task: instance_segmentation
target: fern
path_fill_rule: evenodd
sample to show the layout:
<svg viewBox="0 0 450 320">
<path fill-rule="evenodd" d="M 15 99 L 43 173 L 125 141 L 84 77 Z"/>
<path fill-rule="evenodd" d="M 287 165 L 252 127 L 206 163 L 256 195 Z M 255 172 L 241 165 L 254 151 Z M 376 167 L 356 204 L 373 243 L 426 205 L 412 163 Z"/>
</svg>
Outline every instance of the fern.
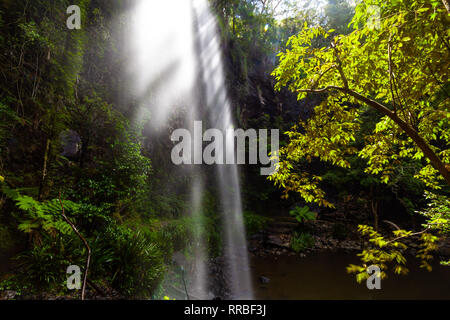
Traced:
<svg viewBox="0 0 450 320">
<path fill-rule="evenodd" d="M 61 218 L 61 208 L 58 199 L 40 202 L 29 196 L 22 195 L 16 190 L 14 190 L 3 184 L 2 192 L 9 198 L 15 202 L 16 206 L 24 215 L 23 219 L 19 223 L 18 229 L 25 233 L 29 233 L 42 230 L 50 234 L 54 234 L 56 232 L 63 234 L 69 234 L 72 230 L 70 226 Z M 70 201 L 65 201 L 64 204 L 65 210 L 69 212 L 77 212 L 79 208 L 79 205 Z"/>
</svg>

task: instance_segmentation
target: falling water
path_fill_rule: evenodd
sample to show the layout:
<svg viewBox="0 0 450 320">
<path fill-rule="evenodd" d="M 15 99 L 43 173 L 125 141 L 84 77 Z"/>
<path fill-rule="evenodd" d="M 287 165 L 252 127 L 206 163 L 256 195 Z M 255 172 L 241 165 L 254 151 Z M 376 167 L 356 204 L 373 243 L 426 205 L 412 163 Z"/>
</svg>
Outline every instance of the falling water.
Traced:
<svg viewBox="0 0 450 320">
<path fill-rule="evenodd" d="M 245 233 L 243 222 L 240 188 L 237 165 L 217 165 L 217 171 L 225 234 L 225 256 L 227 260 L 230 278 L 230 287 L 233 297 L 237 298 L 248 299 L 252 298 Z M 225 85 L 220 45 L 220 39 L 217 32 L 217 25 L 214 17 L 208 7 L 207 0 L 195 2 L 196 16 L 198 20 L 198 40 L 201 50 L 199 59 L 202 63 L 203 77 L 211 126 L 224 131 L 234 128 L 232 116 L 232 110 Z M 230 153 L 229 148 L 235 148 L 229 138 L 221 155 Z"/>
<path fill-rule="evenodd" d="M 204 123 L 223 132 L 229 128 L 234 128 L 232 110 L 226 88 L 217 22 L 209 7 L 208 0 L 171 0 L 157 1 L 139 0 L 132 13 L 134 24 L 130 41 L 130 68 L 129 73 L 135 98 L 139 101 L 141 113 L 137 118 L 150 111 L 151 125 L 155 127 L 167 124 L 172 114 L 180 108 L 184 110 L 183 116 L 185 125 L 191 130 L 195 120 L 200 120 Z M 253 298 L 250 279 L 245 234 L 243 223 L 240 186 L 237 165 L 217 165 L 216 171 L 222 221 L 225 264 L 228 281 L 227 285 L 232 298 L 249 299 Z M 208 274 L 206 260 L 207 255 L 203 239 L 197 238 L 194 245 L 195 265 L 196 272 L 189 290 L 194 292 L 197 297 L 208 298 Z M 200 166 L 186 168 L 191 176 L 191 215 L 197 218 L 202 215 L 202 207 L 205 184 L 205 177 Z M 227 139 L 222 155 L 235 146 Z M 196 228 L 202 228 L 201 224 L 196 224 Z"/>
</svg>

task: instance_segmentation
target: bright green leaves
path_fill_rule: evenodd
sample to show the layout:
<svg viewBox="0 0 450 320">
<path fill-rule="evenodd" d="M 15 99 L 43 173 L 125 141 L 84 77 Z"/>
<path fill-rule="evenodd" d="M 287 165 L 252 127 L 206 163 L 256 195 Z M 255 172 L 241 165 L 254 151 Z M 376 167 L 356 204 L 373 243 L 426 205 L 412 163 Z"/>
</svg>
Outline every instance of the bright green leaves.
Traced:
<svg viewBox="0 0 450 320">
<path fill-rule="evenodd" d="M 427 225 L 430 229 L 440 233 L 450 233 L 450 198 L 443 195 L 439 195 L 427 192 L 425 194 L 426 199 L 430 201 L 428 207 L 423 210 L 416 212 L 427 218 Z"/>
<path fill-rule="evenodd" d="M 42 230 L 51 235 L 56 235 L 56 231 L 62 234 L 70 234 L 72 231 L 71 226 L 64 221 L 61 216 L 61 207 L 58 199 L 42 202 L 36 200 L 29 196 L 19 194 L 16 190 L 11 189 L 7 186 L 3 184 L 2 192 L 5 194 L 15 202 L 17 207 L 22 213 L 19 217 L 20 222 L 18 226 L 19 230 L 25 233 L 31 233 Z M 69 212 L 76 212 L 78 209 L 78 205 L 70 201 L 65 201 L 64 204 L 65 209 Z"/>
<path fill-rule="evenodd" d="M 315 158 L 343 168 L 349 168 L 350 164 L 346 157 L 355 154 L 358 150 L 353 146 L 355 139 L 355 135 L 360 127 L 358 110 L 342 104 L 346 102 L 342 98 L 336 97 L 327 100 L 315 108 L 315 115 L 306 123 L 300 123 L 301 127 L 294 127 L 292 131 L 286 132 L 290 139 L 289 144 L 280 150 L 280 160 L 279 169 L 277 173 L 269 178 L 277 185 L 284 189 L 286 194 L 291 191 L 299 192 L 307 202 L 315 202 L 325 206 L 331 206 L 331 204 L 324 199 L 324 192 L 319 188 L 318 184 L 321 179 L 318 177 L 304 172 L 301 174 L 296 173 L 293 164 L 302 161 L 310 162 Z"/>
<path fill-rule="evenodd" d="M 402 242 L 398 241 L 401 238 L 410 236 L 410 232 L 403 230 L 398 230 L 394 231 L 395 238 L 391 240 L 385 239 L 382 235 L 375 231 L 372 227 L 364 225 L 359 225 L 358 229 L 362 236 L 367 238 L 369 246 L 361 253 L 357 255 L 361 258 L 362 266 L 354 265 L 350 265 L 346 268 L 348 273 L 356 273 L 356 280 L 359 283 L 368 278 L 368 274 L 366 270 L 367 266 L 376 265 L 381 269 L 380 275 L 381 279 L 387 278 L 387 271 L 390 265 L 392 265 L 395 274 L 404 274 L 408 273 L 408 269 L 405 267 L 406 263 L 406 259 L 402 253 L 402 252 L 406 247 Z"/>
<path fill-rule="evenodd" d="M 292 164 L 288 161 L 281 161 L 278 165 L 278 170 L 277 174 L 269 176 L 269 180 L 273 181 L 275 185 L 283 189 L 284 198 L 288 198 L 290 192 L 295 192 L 300 194 L 307 203 L 316 203 L 322 206 L 329 207 L 333 207 L 333 205 L 325 199 L 325 192 L 319 188 L 319 183 L 322 179 L 321 177 L 304 172 L 299 173 L 293 170 Z"/>
<path fill-rule="evenodd" d="M 355 30 L 349 35 L 335 37 L 329 46 L 320 48 L 312 46 L 316 37 L 326 38 L 328 34 L 321 28 L 304 28 L 300 34 L 289 41 L 290 49 L 280 55 L 280 63 L 273 73 L 277 81 L 276 89 L 287 86 L 302 99 L 309 93 L 326 93 L 324 101 L 315 108 L 315 114 L 305 123 L 301 122 L 288 133 L 291 142 L 281 150 L 280 172 L 270 178 L 287 192 L 296 191 L 309 202 L 330 205 L 325 200 L 323 191 L 319 187 L 320 177 L 301 172 L 304 164 L 315 159 L 345 168 L 350 167 L 346 157 L 356 154 L 367 162 L 366 173 L 377 175 L 383 183 L 389 183 L 405 163 L 410 164 L 417 168 L 414 176 L 431 189 L 440 189 L 443 178 L 436 169 L 450 163 L 449 87 L 448 72 L 450 65 L 448 14 L 441 1 L 411 0 L 384 1 L 380 0 L 364 0 L 356 8 L 352 24 Z M 424 268 L 431 270 L 430 262 L 438 237 L 429 230 L 449 234 L 449 198 L 429 195 L 430 208 L 420 213 L 428 218 L 424 230 L 416 233 L 404 230 L 395 230 L 391 239 L 386 238 L 368 226 L 359 226 L 359 231 L 367 240 L 367 247 L 360 255 L 362 266 L 350 265 L 347 272 L 355 273 L 358 283 L 368 278 L 367 265 L 377 265 L 381 270 L 381 277 L 385 278 L 391 265 L 395 274 L 407 274 L 406 260 L 403 254 L 407 246 L 400 240 L 420 236 L 421 247 L 417 254 Z M 363 137 L 362 144 L 352 144 L 355 136 L 361 135 L 359 119 L 368 105 L 383 113 L 371 132 Z M 368 23 L 374 13 L 374 7 L 379 15 L 375 25 Z M 354 108 L 343 107 L 349 102 Z"/>
<path fill-rule="evenodd" d="M 32 22 L 26 23 L 21 23 L 17 26 L 22 30 L 24 39 L 27 42 L 32 42 L 30 43 L 38 42 L 42 42 L 43 46 L 44 45 L 49 41 L 44 37 L 42 36 L 40 31 L 39 28 L 33 20 Z"/>
<path fill-rule="evenodd" d="M 401 164 L 401 162 L 407 158 L 415 158 L 419 160 L 423 158 L 423 154 L 403 132 L 388 116 L 381 118 L 376 125 L 372 134 L 365 137 L 365 145 L 358 153 L 359 157 L 367 160 L 367 165 L 365 172 L 370 174 L 379 175 L 383 183 L 387 183 L 395 171 L 395 167 Z"/>
<path fill-rule="evenodd" d="M 304 157 L 310 162 L 313 158 L 318 158 L 323 161 L 328 162 L 343 167 L 349 167 L 349 163 L 344 156 L 354 154 L 357 150 L 350 145 L 355 139 L 354 135 L 359 128 L 358 113 L 355 109 L 342 105 L 342 100 L 330 98 L 315 108 L 314 116 L 306 123 L 301 123 L 304 133 L 300 133 L 300 129 L 294 128 L 294 131 L 285 133 L 290 137 L 292 143 L 282 150 L 282 153 L 286 153 L 289 159 L 298 160 Z"/>
<path fill-rule="evenodd" d="M 421 261 L 421 267 L 429 271 L 433 270 L 430 263 L 433 258 L 433 252 L 438 249 L 438 242 L 439 238 L 437 234 L 448 234 L 450 231 L 450 200 L 447 196 L 437 195 L 426 192 L 425 197 L 430 201 L 427 209 L 417 212 L 427 218 L 422 231 L 415 232 L 399 229 L 392 231 L 393 238 L 389 239 L 386 238 L 369 226 L 361 225 L 358 228 L 361 235 L 367 239 L 367 246 L 359 256 L 361 257 L 362 266 L 351 265 L 346 269 L 350 273 L 356 273 L 357 282 L 359 282 L 366 278 L 366 266 L 374 264 L 379 266 L 382 270 L 387 271 L 389 265 L 392 265 L 392 270 L 397 274 L 406 274 L 408 271 L 406 267 L 406 260 L 404 256 L 404 251 L 407 247 L 403 241 L 408 238 L 417 237 L 420 244 L 416 256 Z"/>
<path fill-rule="evenodd" d="M 438 248 L 437 243 L 439 239 L 437 236 L 428 232 L 432 228 L 432 224 L 428 224 L 426 229 L 422 231 L 414 233 L 413 232 L 400 229 L 394 230 L 392 239 L 387 239 L 369 226 L 363 225 L 357 227 L 362 236 L 367 239 L 367 247 L 358 256 L 361 258 L 362 266 L 351 265 L 346 269 L 350 273 L 357 273 L 356 280 L 360 283 L 363 279 L 367 279 L 366 274 L 366 266 L 371 265 L 378 265 L 382 271 L 381 279 L 387 276 L 387 271 L 390 265 L 394 273 L 403 275 L 408 273 L 408 269 L 405 267 L 406 263 L 406 259 L 404 256 L 404 251 L 407 247 L 402 241 L 408 238 L 419 236 L 420 244 L 420 248 L 417 253 L 416 257 L 421 261 L 421 267 L 431 272 L 432 268 L 429 262 L 433 259 L 432 253 Z M 429 206 L 436 208 L 432 202 Z M 447 206 L 447 213 L 450 211 Z"/>
<path fill-rule="evenodd" d="M 312 40 L 320 36 L 324 37 L 327 34 L 322 27 L 310 28 L 305 25 L 304 28 L 299 35 L 291 37 L 287 43 L 289 49 L 284 53 L 279 54 L 280 61 L 279 65 L 272 74 L 276 78 L 277 82 L 275 86 L 276 91 L 285 86 L 289 86 L 290 90 L 294 92 L 308 84 L 311 80 L 308 75 L 317 71 L 322 71 L 319 61 L 320 57 L 331 58 L 328 52 L 323 48 L 318 49 L 311 46 Z M 304 94 L 299 94 L 298 99 L 303 98 Z"/>
<path fill-rule="evenodd" d="M 300 128 L 287 132 L 291 142 L 281 152 L 282 170 L 272 179 L 285 189 L 296 191 L 310 199 L 312 194 L 299 184 L 303 180 L 316 188 L 319 178 L 315 177 L 313 183 L 306 174 L 298 175 L 294 168 L 296 163 L 315 159 L 348 169 L 347 156 L 355 154 L 368 162 L 365 172 L 379 176 L 382 182 L 387 183 L 391 180 L 397 166 L 405 161 L 412 161 L 422 166 L 414 175 L 429 187 L 439 188 L 442 179 L 418 145 L 405 132 L 398 123 L 403 122 L 417 132 L 444 163 L 450 163 L 449 139 L 450 135 L 448 94 L 448 70 L 450 66 L 450 53 L 446 45 L 448 37 L 447 26 L 447 13 L 441 2 L 401 0 L 393 2 L 375 1 L 364 1 L 358 5 L 352 23 L 355 29 L 351 34 L 335 36 L 328 47 L 314 47 L 314 39 L 327 37 L 333 30 L 327 32 L 321 27 L 312 28 L 305 25 L 301 33 L 289 39 L 287 50 L 279 55 L 280 63 L 273 73 L 277 81 L 275 88 L 279 90 L 286 86 L 302 100 L 310 92 L 325 92 L 326 98 L 315 110 L 315 114 L 305 123 L 299 123 Z M 345 94 L 346 85 L 350 90 L 380 103 L 388 110 L 376 125 L 372 133 L 364 137 L 364 145 L 356 150 L 353 142 L 359 130 L 358 119 L 364 107 L 363 102 Z M 381 18 L 376 29 L 367 23 L 373 12 L 370 6 L 377 6 Z M 357 106 L 351 108 L 342 107 L 347 103 Z M 432 12 L 436 18 L 431 19 Z M 396 117 L 390 116 L 391 111 Z M 291 179 L 297 181 L 292 184 Z"/>
<path fill-rule="evenodd" d="M 436 243 L 439 238 L 437 236 L 427 233 L 425 233 L 421 235 L 421 239 L 422 243 L 421 244 L 420 249 L 417 254 L 417 259 L 418 257 L 421 261 L 421 267 L 427 269 L 427 271 L 432 271 L 432 268 L 429 262 L 429 261 L 433 259 L 433 257 L 432 253 L 438 248 L 437 243 Z"/>
</svg>

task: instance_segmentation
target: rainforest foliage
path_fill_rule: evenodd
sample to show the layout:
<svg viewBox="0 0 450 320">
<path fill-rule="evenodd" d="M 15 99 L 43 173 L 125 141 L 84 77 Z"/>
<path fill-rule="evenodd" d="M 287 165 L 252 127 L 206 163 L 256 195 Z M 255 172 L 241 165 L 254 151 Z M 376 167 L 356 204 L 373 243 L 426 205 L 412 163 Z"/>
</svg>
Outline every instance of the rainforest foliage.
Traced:
<svg viewBox="0 0 450 320">
<path fill-rule="evenodd" d="M 390 183 L 407 169 L 431 192 L 433 199 L 441 199 L 437 215 L 433 204 L 424 214 L 429 218 L 424 225 L 426 231 L 442 226 L 440 230 L 445 236 L 449 224 L 448 215 L 448 203 L 444 204 L 450 182 L 449 149 L 450 126 L 448 69 L 449 65 L 449 12 L 442 1 L 400 1 L 364 1 L 358 5 L 350 25 L 354 30 L 346 35 L 336 35 L 334 30 L 327 30 L 320 26 L 309 26 L 306 22 L 301 32 L 289 39 L 286 51 L 280 54 L 280 62 L 273 74 L 277 80 L 276 89 L 286 86 L 302 100 L 309 94 L 323 94 L 323 101 L 314 108 L 314 115 L 306 121 L 301 121 L 288 132 L 289 142 L 281 151 L 279 170 L 271 179 L 284 189 L 286 196 L 291 191 L 300 193 L 307 202 L 316 202 L 323 206 L 332 206 L 320 186 L 321 176 L 296 168 L 296 164 L 302 161 L 310 162 L 315 159 L 347 169 L 351 169 L 351 159 L 357 157 L 367 162 L 364 172 L 377 176 L 385 185 Z M 398 229 L 393 232 L 394 239 L 387 240 L 369 226 L 360 226 L 361 233 L 368 238 L 373 247 L 360 254 L 365 265 L 376 264 L 385 269 L 388 262 L 396 262 L 395 272 L 403 273 L 405 260 L 398 249 L 404 246 L 400 239 L 420 234 L 423 248 L 418 253 L 424 267 L 431 268 L 427 261 L 432 258 L 430 254 L 436 247 L 437 236 L 431 232 L 414 232 Z M 377 119 L 366 128 L 364 115 L 373 109 L 378 115 Z M 350 271 L 358 272 L 358 281 L 367 275 L 364 267 L 351 266 Z M 378 9 L 378 16 L 374 18 L 373 6 Z"/>
</svg>

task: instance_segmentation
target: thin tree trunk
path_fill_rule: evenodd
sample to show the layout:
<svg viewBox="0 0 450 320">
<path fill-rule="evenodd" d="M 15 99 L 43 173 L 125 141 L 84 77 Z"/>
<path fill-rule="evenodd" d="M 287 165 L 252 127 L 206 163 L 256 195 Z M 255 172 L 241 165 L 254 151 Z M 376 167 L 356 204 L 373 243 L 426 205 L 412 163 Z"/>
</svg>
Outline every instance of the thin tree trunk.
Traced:
<svg viewBox="0 0 450 320">
<path fill-rule="evenodd" d="M 450 185 L 450 172 L 445 165 L 428 144 L 417 132 L 415 129 L 406 122 L 398 117 L 398 115 L 377 102 L 373 100 L 367 98 L 353 91 L 348 89 L 344 89 L 344 91 L 357 99 L 366 103 L 370 106 L 376 109 L 386 115 L 394 121 L 415 143 L 424 154 L 430 161 L 434 168 L 439 171 L 449 185 Z"/>
<path fill-rule="evenodd" d="M 81 234 L 76 227 L 68 218 L 65 214 L 63 203 L 61 199 L 61 192 L 59 195 L 59 200 L 61 207 L 62 212 L 61 213 L 65 221 L 70 225 L 73 230 L 82 241 L 87 250 L 87 255 L 84 274 L 82 289 L 81 296 L 81 300 L 85 300 L 85 292 L 87 280 L 87 277 L 89 269 L 91 254 L 91 250 L 87 242 L 87 241 Z"/>
<path fill-rule="evenodd" d="M 45 186 L 45 184 L 47 173 L 47 164 L 49 155 L 51 140 L 49 139 L 47 139 L 46 146 L 45 150 L 44 157 L 43 169 L 40 183 L 38 200 L 41 201 L 42 199 L 43 194 Z"/>
</svg>

